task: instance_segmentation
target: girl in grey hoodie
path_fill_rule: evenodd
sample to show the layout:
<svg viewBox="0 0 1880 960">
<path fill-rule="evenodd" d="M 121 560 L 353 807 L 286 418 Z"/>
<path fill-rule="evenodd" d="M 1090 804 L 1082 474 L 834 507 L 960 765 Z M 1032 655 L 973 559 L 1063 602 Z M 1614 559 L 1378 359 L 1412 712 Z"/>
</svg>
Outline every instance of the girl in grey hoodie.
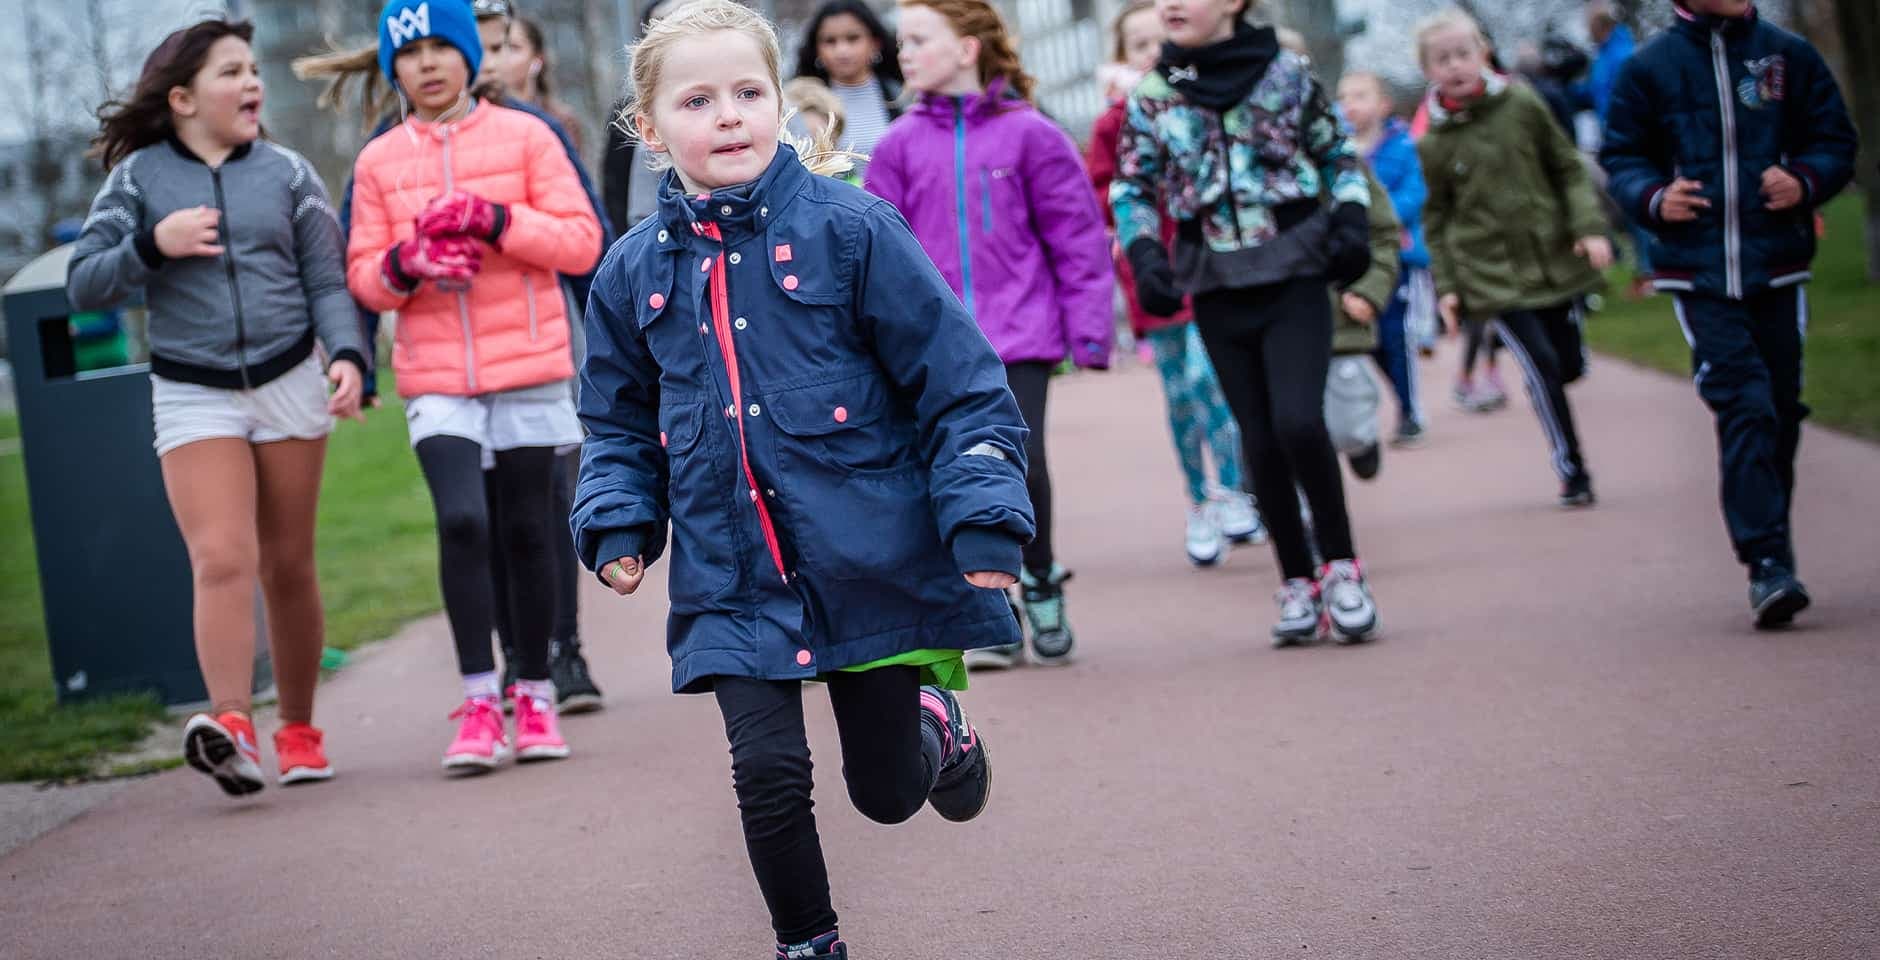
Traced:
<svg viewBox="0 0 1880 960">
<path fill-rule="evenodd" d="M 302 157 L 262 138 L 259 120 L 263 91 L 248 24 L 209 19 L 168 36 L 147 59 L 132 97 L 103 106 L 96 148 L 110 174 L 93 205 L 71 260 L 67 295 L 76 309 L 103 309 L 144 289 L 148 308 L 156 445 L 169 499 L 193 565 L 195 647 L 212 706 L 185 726 L 185 758 L 234 796 L 264 788 L 249 694 L 255 636 L 252 597 L 258 578 L 265 596 L 282 726 L 274 738 L 282 785 L 330 778 L 321 732 L 310 723 L 325 629 L 314 561 L 314 523 L 326 439 L 335 416 L 358 417 L 365 346 L 346 286 L 340 234 L 318 177 Z"/>
</svg>

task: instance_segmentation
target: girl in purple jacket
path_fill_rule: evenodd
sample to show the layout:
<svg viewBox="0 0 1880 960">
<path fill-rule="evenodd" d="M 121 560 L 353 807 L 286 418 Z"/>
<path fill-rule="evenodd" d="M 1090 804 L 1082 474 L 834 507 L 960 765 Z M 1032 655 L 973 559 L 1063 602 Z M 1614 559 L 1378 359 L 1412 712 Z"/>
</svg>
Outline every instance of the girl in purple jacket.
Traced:
<svg viewBox="0 0 1880 960">
<path fill-rule="evenodd" d="M 1022 70 L 1014 45 L 996 9 L 984 0 L 903 0 L 899 17 L 899 60 L 909 87 L 920 94 L 919 104 L 893 124 L 871 157 L 866 176 L 867 189 L 894 203 L 1007 366 L 1008 381 L 1029 428 L 1027 482 L 1037 519 L 1037 537 L 1025 550 L 1022 586 L 1036 657 L 1044 663 L 1067 663 L 1074 639 L 1065 614 L 1062 585 L 1069 575 L 1055 560 L 1052 537 L 1052 488 L 1045 454 L 1046 396 L 1053 369 L 1067 357 L 1082 368 L 1105 369 L 1113 346 L 1113 278 L 1102 215 L 1087 185 L 1081 159 L 1071 139 L 1031 104 L 1032 78 Z M 1016 646 L 974 652 L 974 665 L 1004 667 L 1018 663 L 1023 650 Z"/>
</svg>

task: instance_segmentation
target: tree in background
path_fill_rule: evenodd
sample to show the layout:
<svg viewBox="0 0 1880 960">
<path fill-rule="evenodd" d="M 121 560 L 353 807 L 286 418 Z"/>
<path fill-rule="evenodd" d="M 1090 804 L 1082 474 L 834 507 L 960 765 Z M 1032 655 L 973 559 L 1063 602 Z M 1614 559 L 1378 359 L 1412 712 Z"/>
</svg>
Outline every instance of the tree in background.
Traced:
<svg viewBox="0 0 1880 960">
<path fill-rule="evenodd" d="M 1865 195 L 1868 277 L 1871 282 L 1880 283 L 1880 5 L 1870 0 L 1840 0 L 1835 4 L 1844 64 L 1843 79 L 1862 138 L 1862 154 L 1858 166 L 1858 181 Z"/>
</svg>

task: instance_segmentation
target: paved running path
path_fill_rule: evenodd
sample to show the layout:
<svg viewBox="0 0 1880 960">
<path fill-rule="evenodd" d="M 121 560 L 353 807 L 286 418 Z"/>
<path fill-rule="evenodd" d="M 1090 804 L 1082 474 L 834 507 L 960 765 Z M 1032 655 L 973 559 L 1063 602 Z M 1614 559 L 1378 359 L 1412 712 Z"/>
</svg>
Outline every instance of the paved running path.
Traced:
<svg viewBox="0 0 1880 960">
<path fill-rule="evenodd" d="M 823 693 L 811 693 L 822 827 L 845 929 L 858 960 L 1037 958 L 1870 958 L 1880 954 L 1880 625 L 1880 449 L 1818 431 L 1804 441 L 1799 529 L 1806 575 L 1819 600 L 1798 631 L 1754 634 L 1717 515 L 1711 427 L 1686 383 L 1603 360 L 1574 394 L 1603 501 L 1594 513 L 1558 513 L 1538 427 L 1524 405 L 1488 418 L 1449 413 L 1436 395 L 1448 378 L 1426 363 L 1435 434 L 1426 449 L 1389 457 L 1380 483 L 1351 487 L 1356 528 L 1386 615 L 1387 639 L 1369 648 L 1267 649 L 1274 571 L 1268 551 L 1244 549 L 1219 571 L 1191 571 L 1180 553 L 1181 497 L 1152 373 L 1142 369 L 1074 379 L 1053 394 L 1053 452 L 1080 665 L 978 678 L 968 699 L 998 766 L 998 794 L 981 822 L 952 826 L 926 811 L 903 828 L 875 827 L 847 807 Z M 647 599 L 616 601 L 590 583 L 582 615 L 608 711 L 567 721 L 574 760 L 449 783 L 437 768 L 457 690 L 443 624 L 434 617 L 359 660 L 324 689 L 322 712 L 340 779 L 233 803 L 188 770 L 140 781 L 87 814 L 0 860 L 0 953 L 8 957 L 768 957 L 767 920 L 743 854 L 718 716 L 710 699 L 669 696 L 657 578 Z"/>
</svg>

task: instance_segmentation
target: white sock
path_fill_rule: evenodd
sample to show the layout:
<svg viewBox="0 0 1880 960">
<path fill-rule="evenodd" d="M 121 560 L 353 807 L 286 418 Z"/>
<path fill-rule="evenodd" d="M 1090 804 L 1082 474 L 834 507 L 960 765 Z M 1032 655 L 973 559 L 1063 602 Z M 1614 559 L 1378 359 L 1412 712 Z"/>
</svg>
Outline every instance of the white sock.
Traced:
<svg viewBox="0 0 1880 960">
<path fill-rule="evenodd" d="M 534 680 L 518 679 L 517 684 L 518 696 L 529 696 L 545 706 L 550 706 L 556 703 L 556 690 L 552 680 Z"/>
<path fill-rule="evenodd" d="M 497 700 L 501 698 L 500 681 L 500 674 L 494 671 L 464 675 L 462 679 L 466 699 L 476 699 Z"/>
</svg>

